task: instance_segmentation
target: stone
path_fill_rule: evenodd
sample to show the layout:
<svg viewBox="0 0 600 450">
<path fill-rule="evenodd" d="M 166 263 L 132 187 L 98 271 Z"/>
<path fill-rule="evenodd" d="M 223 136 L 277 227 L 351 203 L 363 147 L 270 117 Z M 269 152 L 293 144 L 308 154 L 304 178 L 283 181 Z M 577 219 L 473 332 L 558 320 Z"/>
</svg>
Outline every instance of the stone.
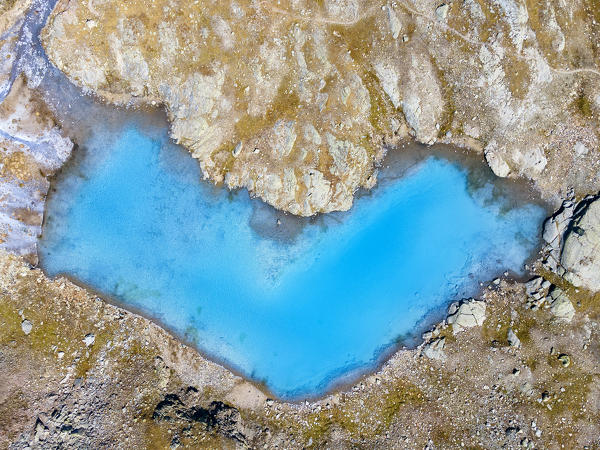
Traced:
<svg viewBox="0 0 600 450">
<path fill-rule="evenodd" d="M 569 227 L 561 253 L 561 264 L 566 271 L 564 278 L 575 286 L 584 288 L 594 292 L 600 292 L 600 198 L 596 197 L 593 201 L 589 201 L 579 205 L 578 210 Z"/>
<path fill-rule="evenodd" d="M 428 342 L 423 348 L 422 354 L 431 359 L 443 361 L 447 358 L 443 350 L 445 346 L 445 337 L 441 337 Z"/>
<path fill-rule="evenodd" d="M 484 154 L 486 161 L 496 176 L 503 178 L 507 177 L 510 174 L 511 170 L 509 166 L 503 158 L 493 149 L 495 142 L 487 146 Z"/>
<path fill-rule="evenodd" d="M 449 5 L 444 3 L 437 7 L 435 12 L 436 14 L 436 18 L 441 21 L 445 20 L 447 17 L 448 12 L 449 8 Z"/>
<path fill-rule="evenodd" d="M 521 346 L 521 341 L 511 327 L 508 329 L 507 338 L 508 342 L 511 347 L 520 348 Z"/>
<path fill-rule="evenodd" d="M 95 335 L 93 334 L 88 334 L 84 337 L 83 341 L 87 348 L 94 344 L 95 340 Z"/>
<path fill-rule="evenodd" d="M 551 313 L 560 321 L 571 322 L 575 314 L 575 309 L 570 300 L 564 292 L 559 287 L 555 287 L 551 292 L 548 298 Z"/>
<path fill-rule="evenodd" d="M 447 319 L 448 323 L 452 325 L 454 333 L 458 333 L 464 329 L 476 326 L 481 326 L 485 320 L 486 314 L 486 306 L 485 302 L 472 299 L 468 299 L 458 303 L 456 302 L 451 305 L 449 309 L 449 315 Z"/>
<path fill-rule="evenodd" d="M 526 292 L 528 296 L 532 296 L 534 294 L 540 289 L 542 285 L 543 279 L 542 277 L 534 277 L 526 283 L 525 282 L 525 286 Z"/>
<path fill-rule="evenodd" d="M 388 5 L 386 6 L 388 18 L 390 30 L 394 39 L 397 39 L 402 29 L 401 23 L 391 6 Z"/>
<path fill-rule="evenodd" d="M 563 204 L 556 214 L 546 220 L 543 231 L 543 238 L 546 243 L 551 244 L 556 242 L 560 243 L 563 235 L 566 230 L 571 218 L 573 215 L 574 207 L 571 202 L 564 202 Z"/>
<path fill-rule="evenodd" d="M 586 155 L 589 151 L 589 149 L 580 141 L 576 143 L 574 147 L 575 154 L 580 157 L 581 156 Z"/>
<path fill-rule="evenodd" d="M 29 335 L 31 333 L 33 325 L 32 326 L 32 322 L 26 319 L 21 322 L 21 328 L 25 335 Z"/>
</svg>

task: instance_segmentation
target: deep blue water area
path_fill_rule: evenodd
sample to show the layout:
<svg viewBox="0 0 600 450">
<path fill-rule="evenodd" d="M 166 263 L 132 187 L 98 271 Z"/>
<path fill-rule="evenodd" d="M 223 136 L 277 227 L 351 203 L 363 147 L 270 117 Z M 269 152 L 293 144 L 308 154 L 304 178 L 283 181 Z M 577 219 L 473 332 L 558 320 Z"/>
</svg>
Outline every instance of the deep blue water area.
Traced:
<svg viewBox="0 0 600 450">
<path fill-rule="evenodd" d="M 396 343 L 414 334 L 430 314 L 443 310 L 450 300 L 477 293 L 480 283 L 508 270 L 518 273 L 539 244 L 539 228 L 546 212 L 507 182 L 496 181 L 484 164 L 461 165 L 455 160 L 437 156 L 407 158 L 395 168 L 382 170 L 377 188 L 359 195 L 351 211 L 301 219 L 278 212 L 256 199 L 250 199 L 246 191 L 231 192 L 203 181 L 197 164 L 186 151 L 169 142 L 166 128 L 155 128 L 133 121 L 122 126 L 97 124 L 88 131 L 75 156 L 53 184 L 53 192 L 48 201 L 43 234 L 39 249 L 42 266 L 50 275 L 65 274 L 157 320 L 184 337 L 204 353 L 267 386 L 275 395 L 292 400 L 321 394 L 353 374 L 373 368 Z"/>
</svg>

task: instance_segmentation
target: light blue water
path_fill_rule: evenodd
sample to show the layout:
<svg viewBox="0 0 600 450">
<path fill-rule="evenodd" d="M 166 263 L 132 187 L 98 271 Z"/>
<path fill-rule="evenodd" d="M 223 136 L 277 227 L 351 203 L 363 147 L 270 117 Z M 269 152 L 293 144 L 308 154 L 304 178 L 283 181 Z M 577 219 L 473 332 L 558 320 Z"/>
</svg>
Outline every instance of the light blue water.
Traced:
<svg viewBox="0 0 600 450">
<path fill-rule="evenodd" d="M 387 182 L 356 201 L 350 213 L 328 215 L 316 220 L 285 219 L 280 234 L 274 218 L 258 200 L 250 200 L 246 192 L 232 193 L 200 181 L 200 170 L 188 154 L 169 143 L 165 134 L 133 126 L 114 132 L 96 131 L 85 145 L 84 154 L 55 185 L 56 192 L 49 200 L 45 227 L 39 253 L 48 274 L 66 273 L 117 299 L 142 310 L 193 341 L 199 349 L 256 380 L 264 381 L 272 393 L 290 399 L 321 394 L 346 375 L 376 365 L 378 357 L 401 337 L 410 334 L 427 314 L 463 293 L 476 290 L 478 283 L 508 269 L 519 271 L 536 246 L 544 209 L 530 204 L 510 209 L 510 199 L 492 195 L 492 185 L 483 183 L 477 188 L 469 187 L 466 170 L 447 160 L 431 157 L 412 168 L 402 180 Z"/>
</svg>

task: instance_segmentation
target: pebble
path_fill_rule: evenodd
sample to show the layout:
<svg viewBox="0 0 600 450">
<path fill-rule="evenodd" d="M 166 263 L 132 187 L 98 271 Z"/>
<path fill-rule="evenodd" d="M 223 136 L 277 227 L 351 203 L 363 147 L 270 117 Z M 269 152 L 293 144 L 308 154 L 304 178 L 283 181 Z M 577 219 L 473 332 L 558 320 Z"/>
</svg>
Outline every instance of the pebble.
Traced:
<svg viewBox="0 0 600 450">
<path fill-rule="evenodd" d="M 95 340 L 95 338 L 94 334 L 88 334 L 84 337 L 83 341 L 87 348 L 94 344 Z"/>
<path fill-rule="evenodd" d="M 32 324 L 30 320 L 24 319 L 21 324 L 22 331 L 23 331 L 25 335 L 29 335 L 32 330 Z"/>
</svg>

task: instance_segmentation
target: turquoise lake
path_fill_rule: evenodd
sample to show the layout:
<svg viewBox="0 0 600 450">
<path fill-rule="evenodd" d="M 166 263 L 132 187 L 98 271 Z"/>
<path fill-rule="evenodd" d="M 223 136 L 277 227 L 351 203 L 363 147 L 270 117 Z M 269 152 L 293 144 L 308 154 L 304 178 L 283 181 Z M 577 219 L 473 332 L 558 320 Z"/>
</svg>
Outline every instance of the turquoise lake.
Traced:
<svg viewBox="0 0 600 450">
<path fill-rule="evenodd" d="M 242 191 L 232 193 L 203 181 L 197 163 L 185 151 L 170 142 L 165 131 L 133 123 L 108 130 L 99 125 L 80 146 L 76 157 L 56 180 L 48 204 L 39 252 L 44 270 L 51 275 L 65 274 L 159 321 L 197 347 L 200 351 L 264 385 L 276 396 L 293 400 L 323 394 L 337 384 L 375 367 L 389 351 L 416 334 L 427 320 L 442 313 L 449 301 L 477 293 L 482 283 L 508 270 L 519 274 L 527 260 L 537 248 L 544 208 L 525 199 L 515 200 L 512 187 L 496 183 L 483 163 L 477 171 L 440 156 L 417 158 L 394 175 L 392 169 L 382 169 L 378 186 L 369 193 L 360 193 L 351 211 L 301 219 L 278 212 Z"/>
</svg>

